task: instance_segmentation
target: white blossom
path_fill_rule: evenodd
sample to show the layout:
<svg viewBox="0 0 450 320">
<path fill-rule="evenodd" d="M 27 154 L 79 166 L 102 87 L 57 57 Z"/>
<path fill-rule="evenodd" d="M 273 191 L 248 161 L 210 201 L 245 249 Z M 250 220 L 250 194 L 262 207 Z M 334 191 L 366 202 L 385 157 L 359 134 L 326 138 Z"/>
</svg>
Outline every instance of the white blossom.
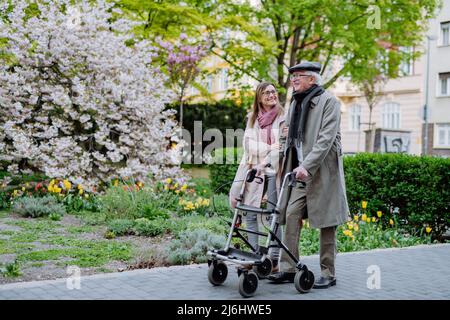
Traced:
<svg viewBox="0 0 450 320">
<path fill-rule="evenodd" d="M 179 161 L 175 150 L 167 148 L 176 129 L 176 123 L 170 119 L 172 113 L 164 111 L 165 104 L 173 101 L 175 95 L 165 87 L 165 77 L 157 71 L 158 67 L 149 67 L 157 50 L 144 41 L 138 41 L 132 46 L 125 45 L 136 23 L 121 19 L 115 22 L 110 9 L 112 5 L 100 0 L 95 4 L 85 0 L 72 5 L 70 0 L 44 0 L 36 2 L 40 11 L 37 17 L 26 17 L 27 0 L 15 0 L 12 11 L 8 14 L 5 6 L 0 6 L 1 14 L 9 17 L 0 21 L 0 37 L 6 38 L 7 42 L 2 48 L 3 55 L 15 58 L 0 62 L 0 160 L 9 161 L 8 168 L 11 172 L 27 171 L 31 168 L 40 170 L 50 177 L 65 178 L 87 185 L 122 177 L 142 179 L 150 175 L 158 178 L 172 174 L 176 176 L 180 174 Z"/>
</svg>

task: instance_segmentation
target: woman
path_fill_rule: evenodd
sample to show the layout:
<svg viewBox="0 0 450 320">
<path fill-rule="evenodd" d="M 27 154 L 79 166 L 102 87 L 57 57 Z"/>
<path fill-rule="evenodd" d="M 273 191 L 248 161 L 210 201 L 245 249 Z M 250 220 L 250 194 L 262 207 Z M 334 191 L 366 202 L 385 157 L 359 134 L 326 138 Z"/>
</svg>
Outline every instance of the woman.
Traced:
<svg viewBox="0 0 450 320">
<path fill-rule="evenodd" d="M 258 171 L 257 175 L 263 179 L 263 183 L 259 184 L 254 182 L 246 185 L 245 194 L 245 199 L 241 202 L 244 204 L 259 207 L 267 200 L 269 209 L 274 208 L 277 199 L 277 195 L 279 188 L 279 179 L 276 177 L 278 169 L 280 156 L 279 133 L 282 128 L 282 124 L 284 121 L 284 111 L 278 99 L 278 95 L 274 85 L 268 82 L 262 82 L 257 86 L 252 111 L 248 115 L 248 119 L 243 141 L 244 149 L 244 154 L 238 169 L 229 195 L 231 207 L 235 208 L 241 187 L 247 170 L 255 167 Z M 258 230 L 258 215 L 248 213 L 245 217 L 247 228 L 251 230 Z M 273 272 L 278 271 L 279 248 L 270 248 L 269 253 L 273 263 Z M 258 235 L 248 233 L 248 239 L 250 243 L 254 248 L 258 249 Z M 281 228 L 278 228 L 277 237 L 281 238 Z M 266 166 L 270 163 L 270 167 Z"/>
</svg>

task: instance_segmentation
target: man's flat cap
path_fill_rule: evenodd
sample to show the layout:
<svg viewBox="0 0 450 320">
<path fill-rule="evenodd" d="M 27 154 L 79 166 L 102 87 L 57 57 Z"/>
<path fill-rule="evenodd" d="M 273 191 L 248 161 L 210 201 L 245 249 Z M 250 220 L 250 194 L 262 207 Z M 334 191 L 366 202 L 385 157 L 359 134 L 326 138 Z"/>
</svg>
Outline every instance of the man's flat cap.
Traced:
<svg viewBox="0 0 450 320">
<path fill-rule="evenodd" d="M 313 62 L 305 61 L 303 62 L 298 64 L 294 66 L 289 68 L 289 73 L 292 73 L 296 71 L 303 71 L 301 70 L 308 71 L 312 71 L 318 73 L 320 72 L 321 68 L 321 64 L 317 62 Z"/>
</svg>

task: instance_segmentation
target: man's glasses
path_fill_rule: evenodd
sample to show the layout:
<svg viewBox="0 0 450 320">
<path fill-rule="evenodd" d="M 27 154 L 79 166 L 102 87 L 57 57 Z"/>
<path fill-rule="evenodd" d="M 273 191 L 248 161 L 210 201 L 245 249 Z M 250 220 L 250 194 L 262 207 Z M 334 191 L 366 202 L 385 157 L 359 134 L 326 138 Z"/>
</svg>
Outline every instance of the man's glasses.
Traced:
<svg viewBox="0 0 450 320">
<path fill-rule="evenodd" d="M 302 77 L 311 77 L 311 75 L 303 74 L 291 74 L 290 77 L 291 81 L 292 80 Z"/>
<path fill-rule="evenodd" d="M 277 95 L 277 92 L 274 90 L 270 91 L 265 91 L 261 93 L 265 96 L 276 95 Z"/>
</svg>

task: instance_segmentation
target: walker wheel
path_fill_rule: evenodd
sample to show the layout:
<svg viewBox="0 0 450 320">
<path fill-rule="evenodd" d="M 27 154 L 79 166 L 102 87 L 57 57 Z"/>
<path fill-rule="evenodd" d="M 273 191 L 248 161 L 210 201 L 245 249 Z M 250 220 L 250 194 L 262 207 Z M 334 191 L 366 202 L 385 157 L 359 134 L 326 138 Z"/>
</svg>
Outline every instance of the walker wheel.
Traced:
<svg viewBox="0 0 450 320">
<path fill-rule="evenodd" d="M 270 258 L 268 257 L 266 257 L 262 263 L 258 265 L 253 268 L 259 278 L 264 278 L 271 274 L 272 270 L 272 262 Z"/>
<path fill-rule="evenodd" d="M 228 274 L 228 270 L 226 265 L 223 261 L 219 261 L 216 263 L 211 263 L 211 264 L 208 271 L 208 279 L 211 284 L 215 286 L 221 285 L 226 279 Z"/>
<path fill-rule="evenodd" d="M 247 272 L 245 272 L 240 274 L 239 279 L 239 292 L 244 298 L 251 297 L 253 296 L 258 286 L 258 278 L 255 272 L 251 271 Z"/>
<path fill-rule="evenodd" d="M 308 270 L 301 270 L 296 273 L 294 280 L 295 287 L 299 293 L 308 293 L 312 287 L 313 287 L 315 278 L 313 272 L 312 272 Z"/>
</svg>

